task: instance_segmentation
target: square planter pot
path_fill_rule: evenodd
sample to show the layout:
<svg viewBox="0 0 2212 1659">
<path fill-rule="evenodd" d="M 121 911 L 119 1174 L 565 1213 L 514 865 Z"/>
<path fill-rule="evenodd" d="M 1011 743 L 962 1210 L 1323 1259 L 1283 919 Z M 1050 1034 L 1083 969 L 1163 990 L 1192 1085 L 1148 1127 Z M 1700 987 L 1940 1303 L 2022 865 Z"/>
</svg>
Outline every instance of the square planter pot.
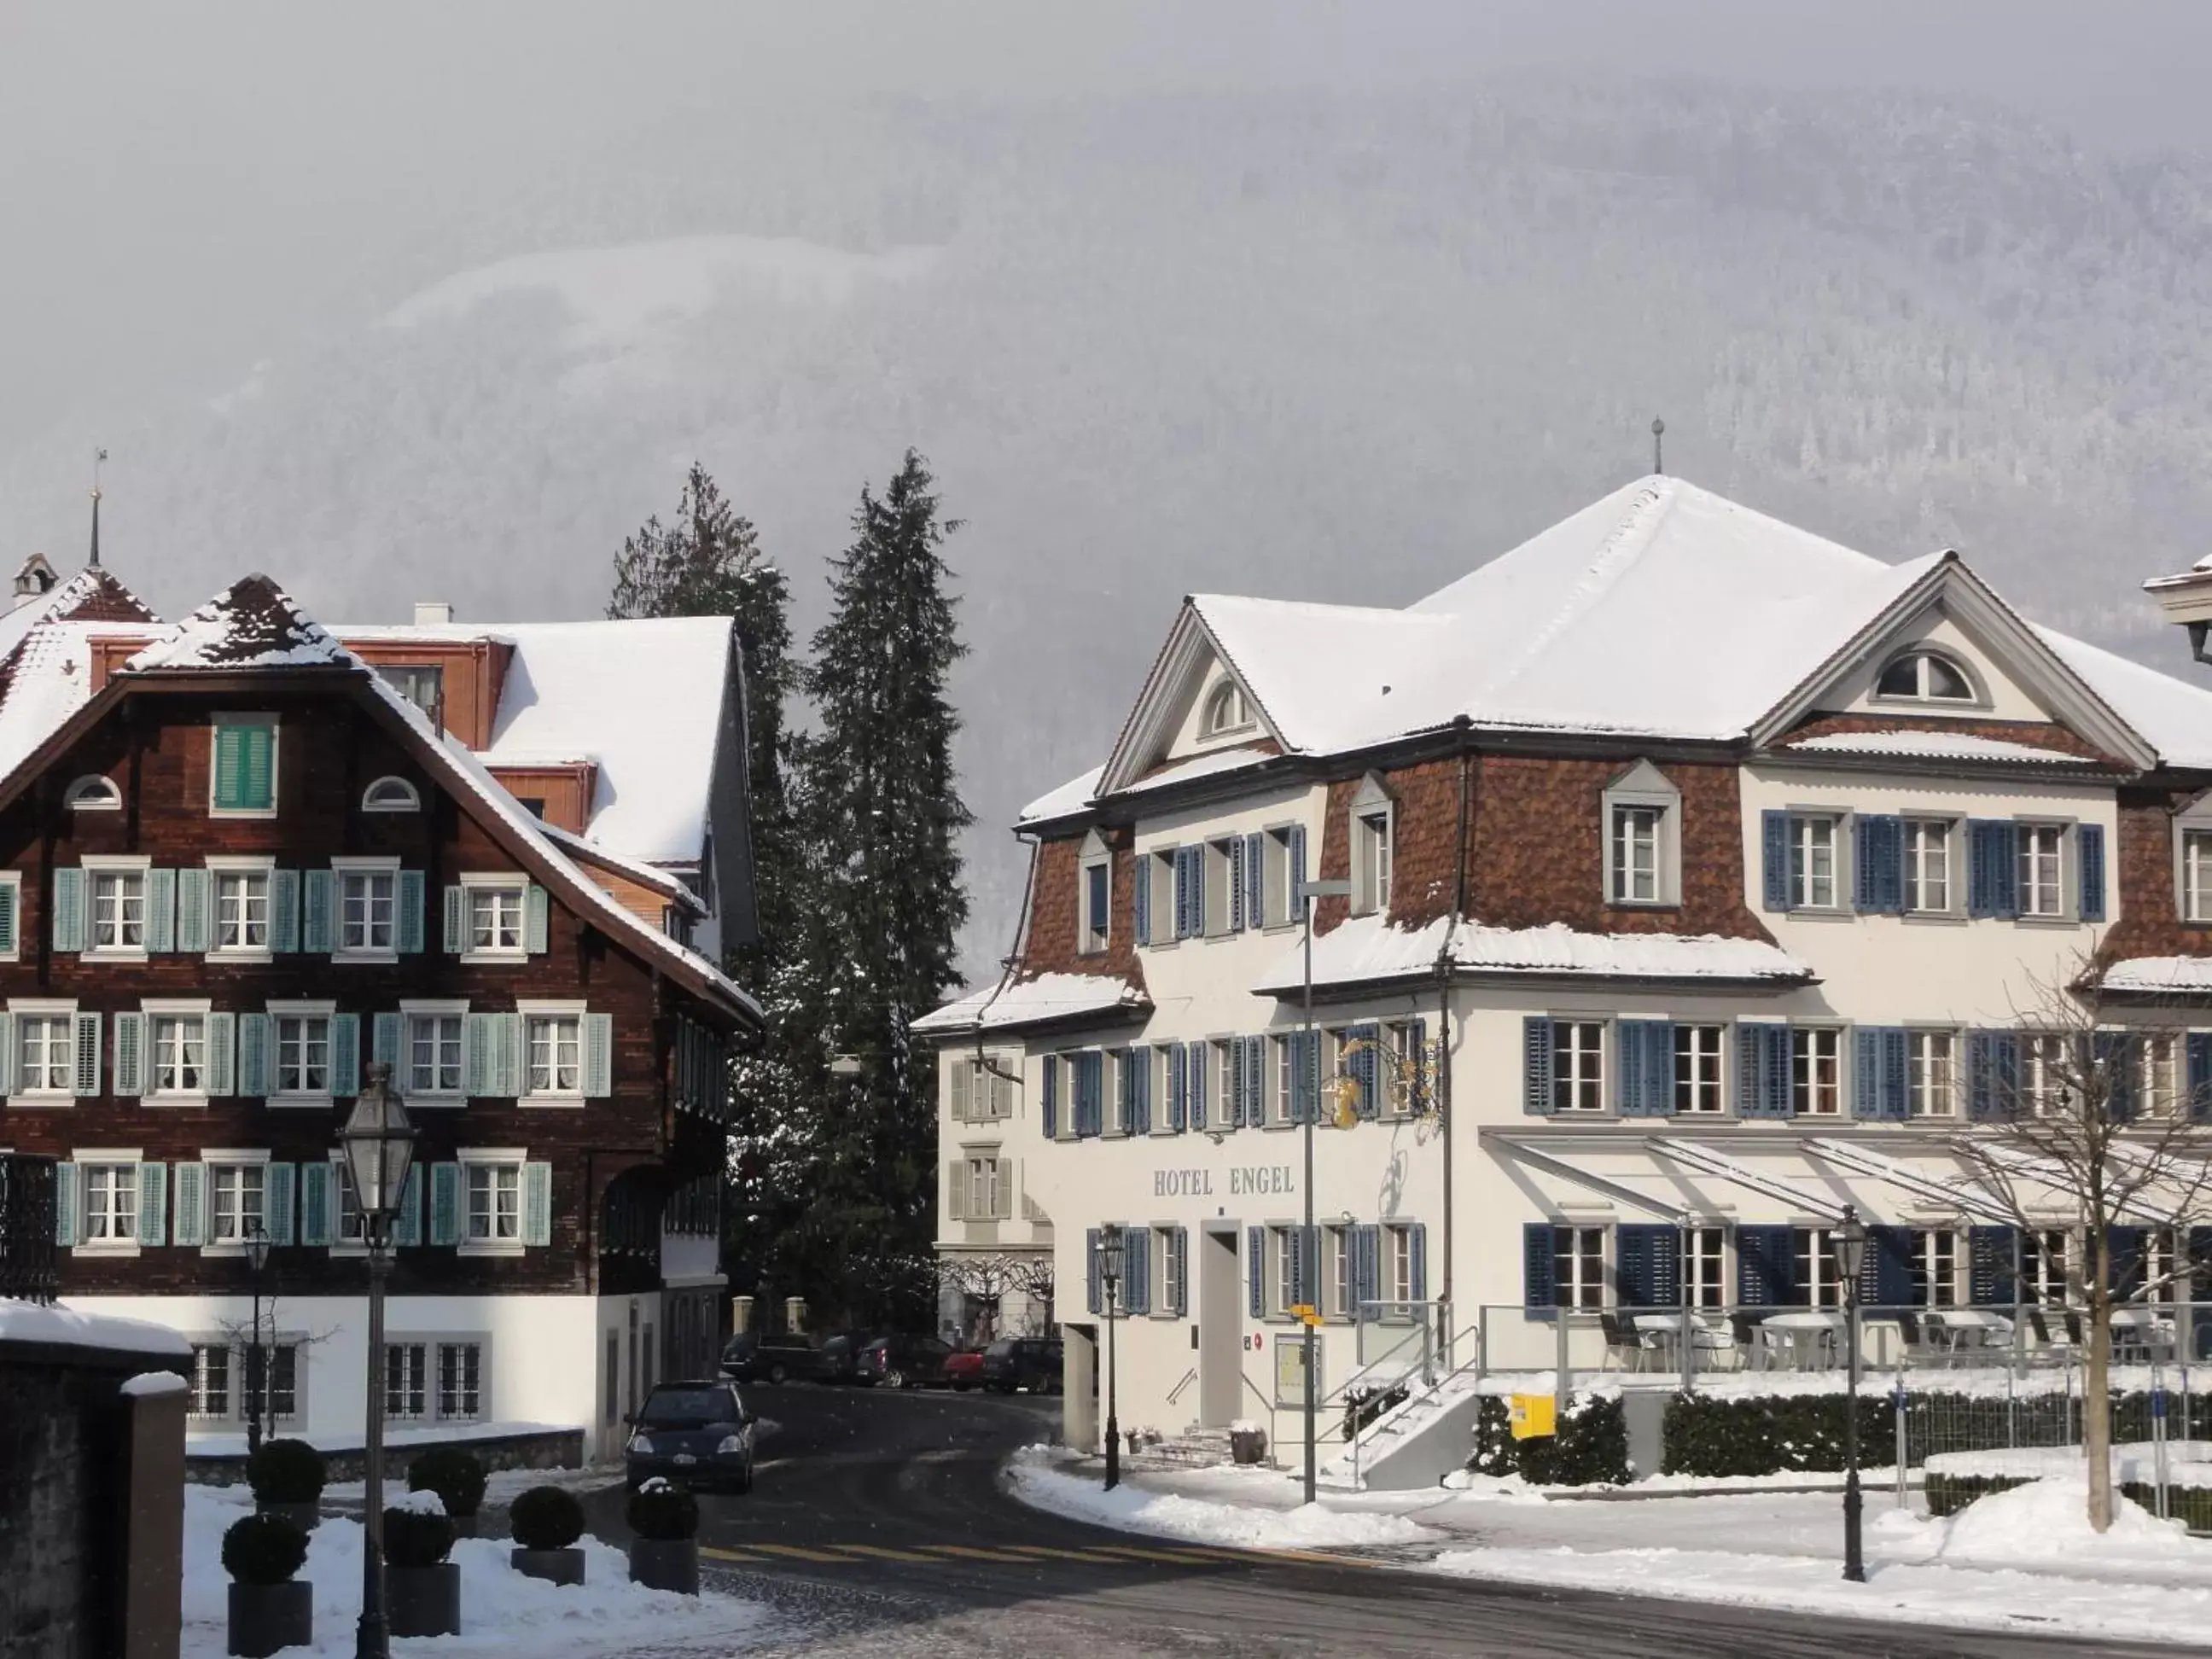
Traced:
<svg viewBox="0 0 2212 1659">
<path fill-rule="evenodd" d="M 319 1518 L 319 1499 L 303 1502 L 257 1502 L 257 1512 L 277 1515 L 292 1521 L 304 1531 L 312 1532 L 317 1528 Z"/>
<path fill-rule="evenodd" d="M 556 1584 L 574 1585 L 586 1583 L 586 1553 L 579 1547 L 535 1549 L 516 1547 L 510 1551 L 511 1566 L 519 1573 Z"/>
<path fill-rule="evenodd" d="M 232 1583 L 228 1587 L 228 1654 L 248 1659 L 265 1659 L 286 1648 L 313 1645 L 313 1583 L 295 1580 L 267 1586 Z"/>
<path fill-rule="evenodd" d="M 1261 1431 L 1231 1432 L 1230 1441 L 1233 1461 L 1237 1465 L 1248 1466 L 1257 1465 L 1263 1461 L 1266 1451 L 1266 1436 Z"/>
<path fill-rule="evenodd" d="M 631 1582 L 651 1588 L 696 1595 L 699 1589 L 698 1560 L 696 1540 L 659 1540 L 639 1539 L 631 1540 L 628 1547 L 629 1575 Z"/>
<path fill-rule="evenodd" d="M 386 1602 L 390 1632 L 394 1637 L 423 1637 L 459 1633 L 460 1579 L 459 1564 L 448 1562 L 430 1567 L 386 1567 Z"/>
</svg>

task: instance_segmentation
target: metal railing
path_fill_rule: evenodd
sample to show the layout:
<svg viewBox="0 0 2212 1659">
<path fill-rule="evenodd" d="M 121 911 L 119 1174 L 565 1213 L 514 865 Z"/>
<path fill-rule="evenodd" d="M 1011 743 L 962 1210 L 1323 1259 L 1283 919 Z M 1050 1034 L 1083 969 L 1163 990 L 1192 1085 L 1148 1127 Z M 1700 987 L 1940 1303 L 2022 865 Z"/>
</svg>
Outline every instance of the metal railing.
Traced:
<svg viewBox="0 0 2212 1659">
<path fill-rule="evenodd" d="M 57 1163 L 53 1158 L 27 1154 L 0 1155 L 0 1297 L 51 1304 L 58 1293 L 58 1255 L 56 1242 Z"/>
</svg>

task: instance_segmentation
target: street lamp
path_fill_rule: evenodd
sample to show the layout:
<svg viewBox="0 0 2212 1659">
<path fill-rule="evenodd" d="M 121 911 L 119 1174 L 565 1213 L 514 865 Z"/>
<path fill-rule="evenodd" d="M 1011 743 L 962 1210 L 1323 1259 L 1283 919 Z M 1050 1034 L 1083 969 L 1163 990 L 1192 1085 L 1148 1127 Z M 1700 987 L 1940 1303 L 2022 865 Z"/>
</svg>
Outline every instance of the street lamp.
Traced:
<svg viewBox="0 0 2212 1659">
<path fill-rule="evenodd" d="M 1832 1233 L 1847 1311 L 1847 1402 L 1844 1428 L 1845 1481 L 1844 1498 L 1844 1580 L 1854 1583 L 1865 1582 L 1862 1548 L 1862 1496 L 1859 1476 L 1856 1404 L 1860 1375 L 1859 1307 L 1861 1279 L 1869 1234 L 1854 1206 L 1844 1206 L 1841 1225 Z"/>
<path fill-rule="evenodd" d="M 266 1358 L 261 1339 L 261 1300 L 263 1279 L 268 1263 L 271 1243 L 260 1218 L 255 1217 L 248 1223 L 242 1237 L 252 1297 L 252 1331 L 248 1352 L 247 1443 L 249 1455 L 258 1449 L 262 1437 L 262 1411 L 266 1375 Z"/>
<path fill-rule="evenodd" d="M 1316 1238 L 1315 1211 L 1315 1125 L 1320 1111 L 1317 1040 L 1314 1030 L 1312 963 L 1314 901 L 1324 896 L 1349 896 L 1352 884 L 1346 879 L 1298 880 L 1295 891 L 1304 921 L 1302 1043 L 1305 1064 L 1312 1066 L 1312 1094 L 1303 1112 L 1304 1191 L 1304 1224 L 1298 1246 L 1302 1262 Z M 1304 1382 L 1303 1418 L 1304 1460 L 1303 1479 L 1304 1502 L 1310 1505 L 1316 1501 L 1317 1464 L 1316 1327 L 1310 1319 L 1304 1322 L 1302 1348 Z"/>
<path fill-rule="evenodd" d="M 1119 1485 L 1119 1433 L 1116 1405 L 1116 1382 L 1115 1329 L 1116 1304 L 1124 1262 L 1125 1246 L 1122 1230 L 1119 1225 L 1109 1225 L 1101 1230 L 1098 1267 L 1104 1296 L 1107 1331 L 1107 1415 L 1105 1427 L 1105 1489 L 1111 1490 Z"/>
<path fill-rule="evenodd" d="M 368 1252 L 368 1290 L 363 1584 L 362 1602 L 357 1632 L 356 1659 L 389 1659 L 389 1643 L 384 1599 L 381 1486 L 383 1443 L 384 1285 L 390 1273 L 392 1236 L 413 1157 L 416 1135 L 399 1096 L 390 1086 L 391 1066 L 380 1060 L 368 1067 L 368 1080 L 339 1135 L 353 1188 Z"/>
</svg>

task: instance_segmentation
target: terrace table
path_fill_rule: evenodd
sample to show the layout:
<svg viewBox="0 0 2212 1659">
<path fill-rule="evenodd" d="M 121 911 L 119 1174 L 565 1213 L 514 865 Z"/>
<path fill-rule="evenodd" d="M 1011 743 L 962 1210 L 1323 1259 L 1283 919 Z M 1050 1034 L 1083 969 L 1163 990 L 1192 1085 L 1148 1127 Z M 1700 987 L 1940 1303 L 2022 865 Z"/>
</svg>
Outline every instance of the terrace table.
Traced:
<svg viewBox="0 0 2212 1659">
<path fill-rule="evenodd" d="M 1963 1356 L 1983 1353 L 2011 1346 L 2015 1329 L 2012 1319 L 1985 1310 L 1972 1309 L 1929 1310 L 1923 1316 L 1924 1326 L 1942 1347 L 1948 1362 L 1954 1362 Z"/>
<path fill-rule="evenodd" d="M 1841 1310 L 1807 1310 L 1770 1315 L 1757 1328 L 1765 1367 L 1778 1358 L 1786 1360 L 1786 1368 L 1802 1371 L 1833 1366 L 1847 1328 L 1847 1316 Z"/>
<path fill-rule="evenodd" d="M 2111 1316 L 2114 1361 L 2124 1364 L 2144 1364 L 2172 1361 L 2177 1350 L 2174 1322 L 2152 1308 L 2138 1306 L 2115 1309 Z"/>
</svg>

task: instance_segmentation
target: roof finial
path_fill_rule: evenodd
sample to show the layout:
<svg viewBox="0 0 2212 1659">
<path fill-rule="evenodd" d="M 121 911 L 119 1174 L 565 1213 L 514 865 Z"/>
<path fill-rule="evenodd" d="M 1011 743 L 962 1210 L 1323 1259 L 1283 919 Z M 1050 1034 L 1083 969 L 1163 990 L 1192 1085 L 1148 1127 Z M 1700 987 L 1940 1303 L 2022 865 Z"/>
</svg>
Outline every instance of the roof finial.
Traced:
<svg viewBox="0 0 2212 1659">
<path fill-rule="evenodd" d="M 1663 474 L 1662 444 L 1664 429 L 1663 418 L 1654 417 L 1650 428 L 1654 441 L 1654 453 L 1653 471 L 1655 475 Z"/>
<path fill-rule="evenodd" d="M 95 449 L 93 487 L 91 491 L 92 510 L 89 556 L 89 567 L 98 568 L 100 563 L 99 523 L 100 507 L 102 494 L 100 483 L 100 468 L 109 455 L 105 447 Z"/>
</svg>

